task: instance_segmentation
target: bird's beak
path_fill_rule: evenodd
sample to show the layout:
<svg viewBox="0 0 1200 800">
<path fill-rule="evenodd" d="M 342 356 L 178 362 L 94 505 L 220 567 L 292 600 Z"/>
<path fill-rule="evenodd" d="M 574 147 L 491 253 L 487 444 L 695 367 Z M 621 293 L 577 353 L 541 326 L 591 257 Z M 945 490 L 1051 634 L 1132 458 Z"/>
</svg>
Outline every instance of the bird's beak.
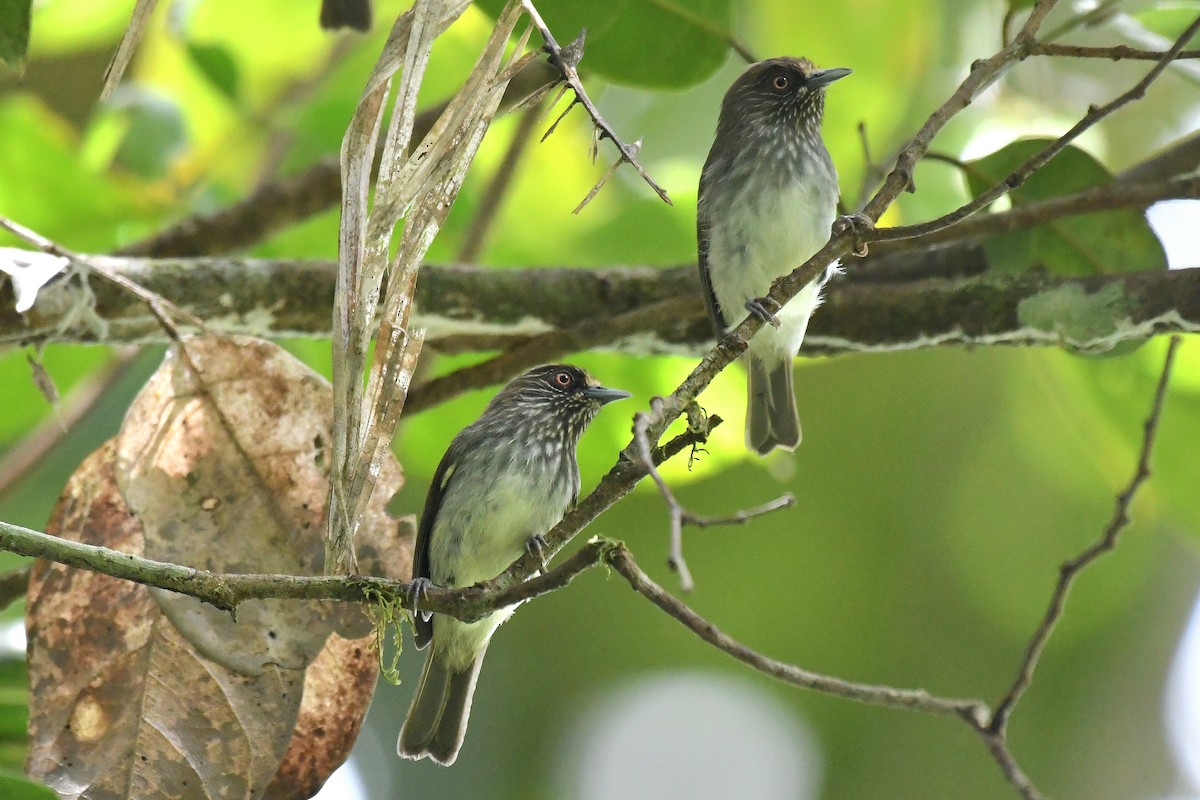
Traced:
<svg viewBox="0 0 1200 800">
<path fill-rule="evenodd" d="M 582 393 L 587 399 L 598 401 L 603 405 L 613 401 L 630 397 L 632 393 L 622 390 L 609 388 L 601 386 L 595 387 L 587 387 Z"/>
<path fill-rule="evenodd" d="M 852 70 L 845 68 L 832 68 L 814 72 L 808 79 L 806 85 L 810 90 L 821 88 L 833 82 L 851 74 Z"/>
</svg>

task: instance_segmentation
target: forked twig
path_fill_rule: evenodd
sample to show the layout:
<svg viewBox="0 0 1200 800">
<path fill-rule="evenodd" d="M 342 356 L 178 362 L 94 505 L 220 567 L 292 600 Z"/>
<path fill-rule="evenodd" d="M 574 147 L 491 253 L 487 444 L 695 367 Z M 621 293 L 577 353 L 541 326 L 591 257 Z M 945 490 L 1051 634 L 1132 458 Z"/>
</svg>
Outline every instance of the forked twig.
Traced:
<svg viewBox="0 0 1200 800">
<path fill-rule="evenodd" d="M 738 511 L 733 514 L 719 517 L 703 517 L 688 511 L 678 500 L 656 467 L 648 430 L 663 411 L 663 398 L 656 397 L 651 400 L 651 413 L 638 413 L 635 419 L 634 432 L 639 457 L 648 474 L 655 483 L 667 504 L 670 518 L 670 544 L 668 564 L 679 574 L 682 590 L 690 592 L 695 586 L 683 553 L 682 536 L 683 525 L 689 524 L 702 528 L 724 525 L 743 524 L 753 518 L 794 505 L 794 496 L 789 493 L 781 497 L 755 507 Z M 716 416 L 708 416 L 694 403 L 687 408 L 688 430 L 695 438 L 695 443 L 704 443 L 711 429 L 722 420 Z"/>
<path fill-rule="evenodd" d="M 1150 461 L 1174 361 L 1182 339 L 1178 336 L 1172 336 L 1156 388 L 1150 412 L 1144 424 L 1144 433 L 1135 472 L 1126 487 L 1117 495 L 1113 514 L 1099 539 L 1060 566 L 1059 577 L 1042 620 L 1029 643 L 1015 680 L 998 705 L 989 728 L 994 733 L 1003 736 L 1011 714 L 1030 684 L 1039 659 L 1063 613 L 1070 589 L 1082 570 L 1102 555 L 1115 549 L 1120 532 L 1130 523 L 1129 510 L 1133 499 L 1140 486 L 1150 477 Z"/>
</svg>

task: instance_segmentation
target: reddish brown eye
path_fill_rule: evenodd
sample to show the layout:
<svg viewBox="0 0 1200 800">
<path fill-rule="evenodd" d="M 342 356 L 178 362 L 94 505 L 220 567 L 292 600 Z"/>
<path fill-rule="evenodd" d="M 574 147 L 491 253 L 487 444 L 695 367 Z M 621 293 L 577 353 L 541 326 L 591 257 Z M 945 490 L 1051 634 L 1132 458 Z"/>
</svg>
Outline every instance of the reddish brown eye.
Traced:
<svg viewBox="0 0 1200 800">
<path fill-rule="evenodd" d="M 785 75 L 777 75 L 772 82 L 772 87 L 777 91 L 782 92 L 787 90 L 790 85 L 790 81 Z"/>
<path fill-rule="evenodd" d="M 573 380 L 571 376 L 568 372 L 563 371 L 555 374 L 554 379 L 559 386 L 565 388 L 569 388 L 572 384 Z"/>
</svg>

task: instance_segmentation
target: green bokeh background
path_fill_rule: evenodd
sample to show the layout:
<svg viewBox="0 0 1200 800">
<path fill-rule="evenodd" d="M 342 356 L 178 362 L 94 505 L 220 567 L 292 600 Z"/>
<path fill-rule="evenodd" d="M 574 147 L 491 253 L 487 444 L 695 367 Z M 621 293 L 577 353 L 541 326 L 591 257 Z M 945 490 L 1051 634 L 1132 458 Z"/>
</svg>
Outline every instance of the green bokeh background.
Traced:
<svg viewBox="0 0 1200 800">
<path fill-rule="evenodd" d="M 806 440 L 795 456 L 749 459 L 741 446 L 743 379 L 739 366 L 726 371 L 701 400 L 728 421 L 690 472 L 680 462 L 665 470 L 683 502 L 698 513 L 720 515 L 793 491 L 797 506 L 741 527 L 687 531 L 687 554 L 698 585 L 688 602 L 722 629 L 771 656 L 844 677 L 995 701 L 1008 685 L 1063 561 L 1098 536 L 1132 470 L 1166 343 L 1157 340 L 1119 357 L 1085 359 L 1052 349 L 958 348 L 801 360 L 795 374 Z M 126 83 L 106 108 L 93 105 L 101 75 L 127 17 L 128 2 L 49 0 L 35 9 L 27 72 L 0 76 L 0 213 L 80 251 L 108 252 L 190 214 L 243 197 L 260 180 L 293 173 L 334 152 L 400 1 L 376 2 L 376 30 L 367 37 L 327 35 L 316 29 L 316 0 L 178 2 L 156 13 Z M 983 0 L 664 2 L 548 2 L 543 10 L 563 42 L 590 28 L 584 75 L 610 121 L 630 138 L 644 137 L 644 161 L 676 201 L 663 206 L 631 171 L 622 171 L 580 216 L 570 213 L 606 167 L 588 162 L 589 124 L 576 110 L 548 141 L 530 148 L 481 260 L 493 267 L 685 263 L 694 259 L 695 187 L 722 93 L 741 66 L 717 34 L 729 27 L 760 57 L 791 52 L 856 71 L 829 93 L 825 131 L 848 201 L 860 195 L 864 161 L 857 126 L 864 123 L 876 159 L 891 151 L 960 80 L 971 60 L 995 50 L 1003 4 Z M 821 758 L 821 798 L 1015 797 L 978 740 L 958 721 L 871 708 L 778 685 L 707 647 L 613 578 L 595 570 L 565 590 L 522 608 L 491 645 L 463 755 L 451 771 L 390 756 L 421 657 L 404 653 L 405 685 L 380 686 L 358 756 L 372 797 L 595 797 L 578 774 L 597 748 L 576 738 L 642 679 L 700 673 L 727 681 L 731 692 L 761 697 L 811 734 Z M 1200 587 L 1195 549 L 1200 518 L 1200 343 L 1182 347 L 1155 454 L 1153 478 L 1138 497 L 1119 550 L 1083 575 L 1011 730 L 1011 746 L 1025 769 L 1051 797 L 1162 797 L 1184 784 L 1163 724 L 1167 672 Z M 941 153 L 976 158 L 1020 136 L 1055 135 L 1087 107 L 1127 88 L 1146 66 L 1058 62 L 1029 60 L 953 122 L 934 144 Z M 40 529 L 72 468 L 119 425 L 124 408 L 162 353 L 151 348 L 123 367 L 112 391 L 46 459 L 0 495 L 0 519 Z M 1200 104 L 1195 80 L 1173 68 L 1143 101 L 1090 132 L 1079 144 L 1110 173 L 1131 165 L 1183 133 Z M 585 489 L 595 483 L 627 440 L 631 415 L 688 373 L 691 359 L 590 353 L 572 358 L 636 397 L 606 410 L 581 445 Z M 395 505 L 416 514 L 444 446 L 491 396 L 488 389 L 404 420 L 395 445 L 409 480 Z M 673 590 L 678 583 L 665 567 L 667 516 L 660 498 L 645 486 L 589 529 L 627 542 L 649 573 Z M 0 351 L 0 454 L 56 415 L 33 385 L 25 351 Z M 451 261 L 516 124 L 510 117 L 496 122 L 430 259 Z M 473 7 L 436 47 L 422 103 L 447 97 L 470 68 L 490 20 Z M 930 163 L 885 222 L 912 222 L 948 210 L 967 197 L 967 182 L 951 167 Z M 330 210 L 274 236 L 252 251 L 261 256 L 336 257 L 337 213 Z M 17 665 L 0 664 L 0 768 L 19 769 L 23 757 L 24 677 Z M 41 356 L 64 397 L 115 363 L 115 350 L 55 344 Z M 714 736 L 733 774 L 750 739 L 721 740 L 717 721 L 694 736 Z M 293 341 L 293 352 L 327 373 L 329 342 Z M 423 359 L 424 375 L 443 374 L 481 357 L 430 354 Z M 1128 11 L 1168 35 L 1183 25 L 1142 2 Z M 660 740 L 643 753 L 664 763 L 688 740 Z M 704 25 L 665 22 L 693 9 Z M 1111 27 L 1085 35 L 1119 43 Z M 20 561 L 0 553 L 0 571 Z"/>
</svg>

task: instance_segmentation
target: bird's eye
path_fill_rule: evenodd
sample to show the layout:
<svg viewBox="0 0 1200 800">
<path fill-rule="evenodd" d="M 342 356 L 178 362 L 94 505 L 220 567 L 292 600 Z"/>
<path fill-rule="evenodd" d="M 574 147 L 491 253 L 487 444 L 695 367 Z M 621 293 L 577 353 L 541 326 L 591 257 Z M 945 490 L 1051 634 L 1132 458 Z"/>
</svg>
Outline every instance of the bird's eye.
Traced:
<svg viewBox="0 0 1200 800">
<path fill-rule="evenodd" d="M 572 386 L 573 382 L 573 378 L 569 372 L 561 371 L 554 374 L 554 380 L 557 385 L 564 388 L 568 388 Z"/>
<path fill-rule="evenodd" d="M 776 75 L 773 79 L 771 84 L 773 89 L 778 92 L 784 92 L 790 87 L 791 83 L 788 77 L 784 75 Z"/>
</svg>

